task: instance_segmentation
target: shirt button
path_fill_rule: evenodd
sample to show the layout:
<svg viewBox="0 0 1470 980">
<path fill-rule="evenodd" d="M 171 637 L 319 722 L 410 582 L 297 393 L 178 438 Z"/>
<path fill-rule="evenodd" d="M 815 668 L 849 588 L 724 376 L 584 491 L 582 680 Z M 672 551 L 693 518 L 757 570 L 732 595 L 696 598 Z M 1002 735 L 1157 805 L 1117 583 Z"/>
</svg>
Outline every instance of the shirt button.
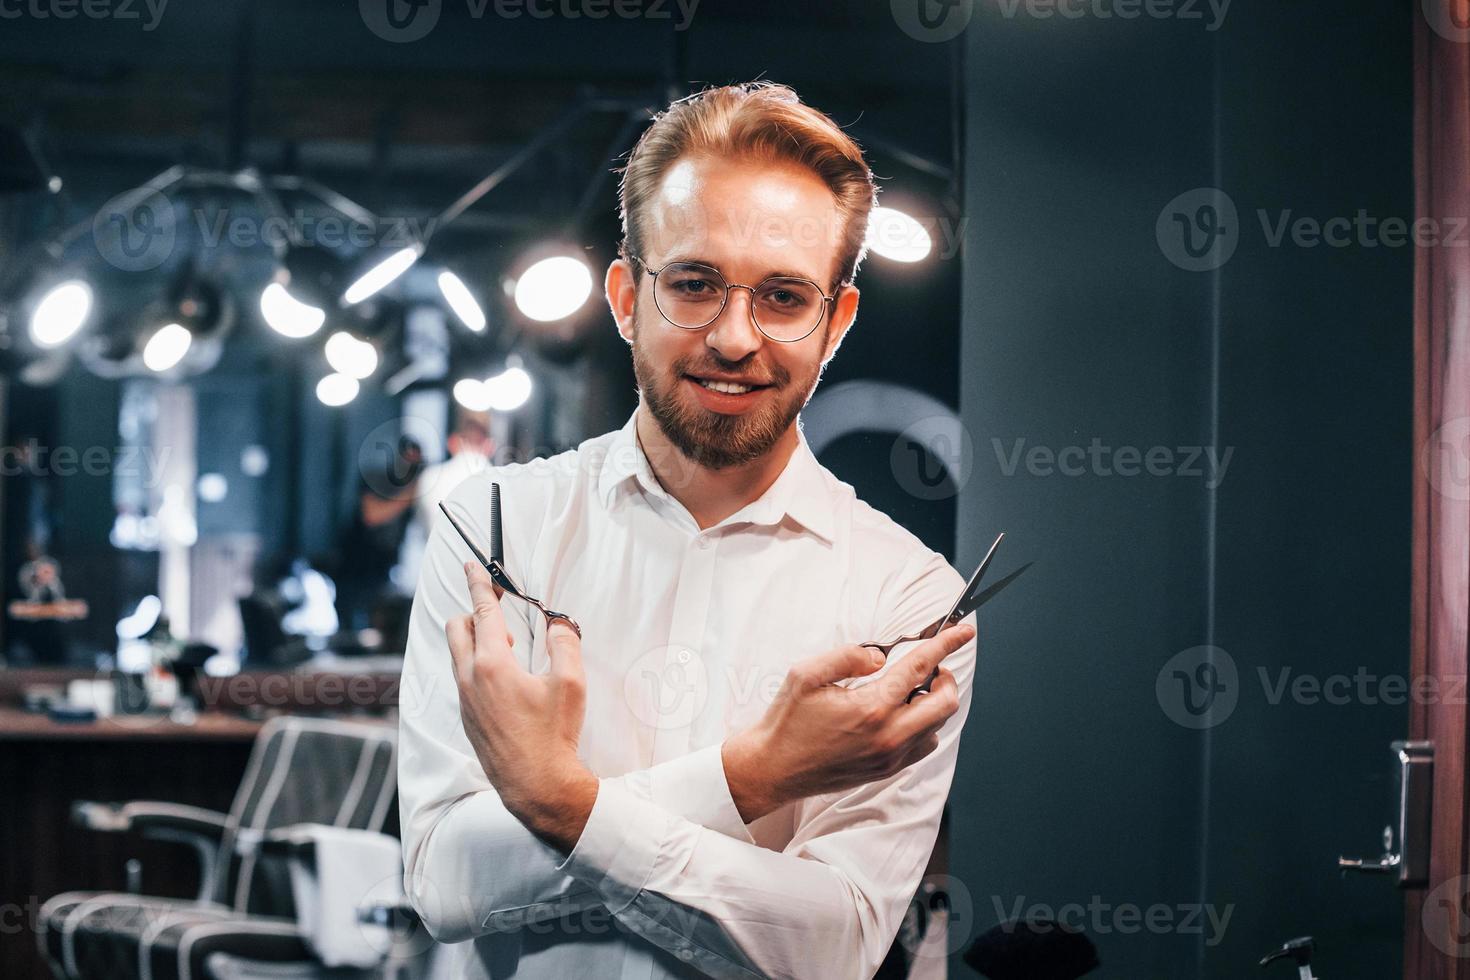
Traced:
<svg viewBox="0 0 1470 980">
<path fill-rule="evenodd" d="M 687 948 L 679 948 L 677 952 L 678 957 L 682 960 L 689 961 L 693 959 L 693 954 L 691 950 Z"/>
<path fill-rule="evenodd" d="M 692 652 L 687 649 L 681 649 L 677 655 L 677 659 L 680 664 L 688 664 L 692 657 Z"/>
<path fill-rule="evenodd" d="M 697 539 L 696 546 L 702 550 L 707 550 L 711 544 L 711 539 L 707 537 L 701 537 Z"/>
</svg>

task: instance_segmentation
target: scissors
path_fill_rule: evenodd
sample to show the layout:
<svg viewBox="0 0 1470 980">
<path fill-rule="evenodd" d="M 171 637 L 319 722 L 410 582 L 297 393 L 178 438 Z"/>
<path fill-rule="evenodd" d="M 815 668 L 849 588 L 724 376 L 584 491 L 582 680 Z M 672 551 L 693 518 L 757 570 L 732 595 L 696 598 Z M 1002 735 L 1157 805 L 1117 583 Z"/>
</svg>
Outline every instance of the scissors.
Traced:
<svg viewBox="0 0 1470 980">
<path fill-rule="evenodd" d="M 1001 541 L 1006 536 L 1002 532 L 994 541 L 950 610 L 942 617 L 921 630 L 884 643 L 866 642 L 858 645 L 878 650 L 886 657 L 893 648 L 903 643 L 932 638 L 944 629 L 956 624 L 984 605 L 1034 564 L 1027 563 L 986 588 L 980 589 L 980 583 L 994 557 Z M 919 693 L 929 693 L 931 683 L 939 676 L 937 666 L 927 679 L 906 697 L 906 703 Z"/>
<path fill-rule="evenodd" d="M 526 593 L 515 584 L 504 567 L 500 504 L 500 488 L 498 483 L 491 483 L 491 517 L 490 528 L 491 552 L 488 558 L 475 543 L 464 528 L 442 501 L 438 505 L 441 510 L 477 560 L 487 571 L 495 584 L 504 591 L 525 601 L 539 610 L 544 615 L 548 628 L 554 619 L 566 623 L 581 639 L 582 633 L 578 624 L 568 615 L 548 609 L 542 602 Z"/>
</svg>

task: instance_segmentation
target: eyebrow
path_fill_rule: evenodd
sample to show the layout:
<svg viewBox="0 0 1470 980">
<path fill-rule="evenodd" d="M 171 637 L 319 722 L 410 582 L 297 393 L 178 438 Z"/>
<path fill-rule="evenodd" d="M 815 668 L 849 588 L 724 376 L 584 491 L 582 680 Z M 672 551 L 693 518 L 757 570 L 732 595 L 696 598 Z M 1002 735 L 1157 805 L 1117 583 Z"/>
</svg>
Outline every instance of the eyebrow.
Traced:
<svg viewBox="0 0 1470 980">
<path fill-rule="evenodd" d="M 821 278 L 802 272 L 777 270 L 769 270 L 757 280 L 755 284 L 770 278 L 793 278 L 806 280 L 816 283 L 821 286 Z M 698 264 L 714 269 L 724 276 L 724 272 L 718 264 L 703 258 L 690 258 L 678 257 L 667 260 L 666 265 L 679 264 Z"/>
</svg>

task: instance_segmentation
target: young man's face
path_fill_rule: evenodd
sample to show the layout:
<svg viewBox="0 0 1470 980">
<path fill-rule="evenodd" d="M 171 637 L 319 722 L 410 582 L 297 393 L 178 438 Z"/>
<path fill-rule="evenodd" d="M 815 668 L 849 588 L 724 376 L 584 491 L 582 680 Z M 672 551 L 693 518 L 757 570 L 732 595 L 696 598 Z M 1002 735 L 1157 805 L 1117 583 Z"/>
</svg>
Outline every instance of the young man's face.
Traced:
<svg viewBox="0 0 1470 980">
<path fill-rule="evenodd" d="M 731 288 L 725 310 L 703 329 L 682 329 L 666 320 L 655 304 L 653 278 L 644 270 L 619 262 L 608 273 L 608 294 L 623 337 L 631 343 L 635 375 L 645 404 L 667 438 L 691 461 L 715 470 L 746 463 L 763 456 L 791 426 L 815 389 L 822 369 L 856 316 L 857 289 L 846 286 L 827 307 L 818 326 L 805 339 L 788 343 L 773 341 L 760 332 L 751 318 L 751 291 Z M 650 271 L 674 262 L 696 262 L 716 268 L 728 283 L 755 286 L 770 275 L 793 275 L 812 280 L 829 296 L 836 274 L 843 222 L 832 194 L 816 175 L 795 166 L 685 157 L 670 168 L 647 212 L 648 235 L 641 258 Z M 713 393 L 694 379 L 732 379 L 758 386 L 752 393 L 734 396 Z"/>
</svg>

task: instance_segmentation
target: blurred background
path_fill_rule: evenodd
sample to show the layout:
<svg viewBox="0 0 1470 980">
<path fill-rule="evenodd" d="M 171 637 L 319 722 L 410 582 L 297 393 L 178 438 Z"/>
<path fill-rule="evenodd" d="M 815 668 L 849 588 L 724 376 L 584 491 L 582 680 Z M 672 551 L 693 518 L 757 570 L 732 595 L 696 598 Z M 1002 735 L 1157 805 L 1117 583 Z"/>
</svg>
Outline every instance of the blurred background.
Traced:
<svg viewBox="0 0 1470 980">
<path fill-rule="evenodd" d="M 426 511 L 477 466 L 554 454 L 623 424 L 636 402 L 632 368 L 600 290 L 619 237 L 616 169 L 655 109 L 706 85 L 765 78 L 789 84 L 863 145 L 883 191 L 861 274 L 861 313 L 802 419 L 823 464 L 964 571 L 1003 530 L 1013 563 L 1037 563 L 982 619 L 980 666 L 944 837 L 884 976 L 977 976 L 972 945 L 999 922 L 1059 919 L 1097 944 L 1101 977 L 1238 978 L 1292 937 L 1313 934 L 1322 976 L 1403 976 L 1418 912 L 1388 875 L 1343 875 L 1337 858 L 1394 852 L 1401 773 L 1389 743 L 1426 730 L 1409 697 L 1384 688 L 1430 669 L 1411 657 L 1420 489 L 1415 412 L 1432 383 L 1415 355 L 1416 274 L 1454 235 L 1428 188 L 1425 125 L 1458 126 L 1466 93 L 1425 67 L 1465 49 L 1458 0 L 1403 4 L 986 0 L 579 2 L 241 0 L 93 3 L 0 3 L 0 783 L 0 975 L 48 976 L 36 944 L 41 902 L 69 888 L 194 895 L 195 861 L 174 844 L 92 832 L 72 802 L 161 799 L 227 811 L 265 724 L 276 716 L 390 720 Z M 1446 222 L 1428 245 L 1402 230 L 1430 212 Z M 1462 202 L 1463 171 L 1449 170 L 1437 193 Z M 1434 504 L 1459 507 L 1462 476 Z"/>
</svg>

